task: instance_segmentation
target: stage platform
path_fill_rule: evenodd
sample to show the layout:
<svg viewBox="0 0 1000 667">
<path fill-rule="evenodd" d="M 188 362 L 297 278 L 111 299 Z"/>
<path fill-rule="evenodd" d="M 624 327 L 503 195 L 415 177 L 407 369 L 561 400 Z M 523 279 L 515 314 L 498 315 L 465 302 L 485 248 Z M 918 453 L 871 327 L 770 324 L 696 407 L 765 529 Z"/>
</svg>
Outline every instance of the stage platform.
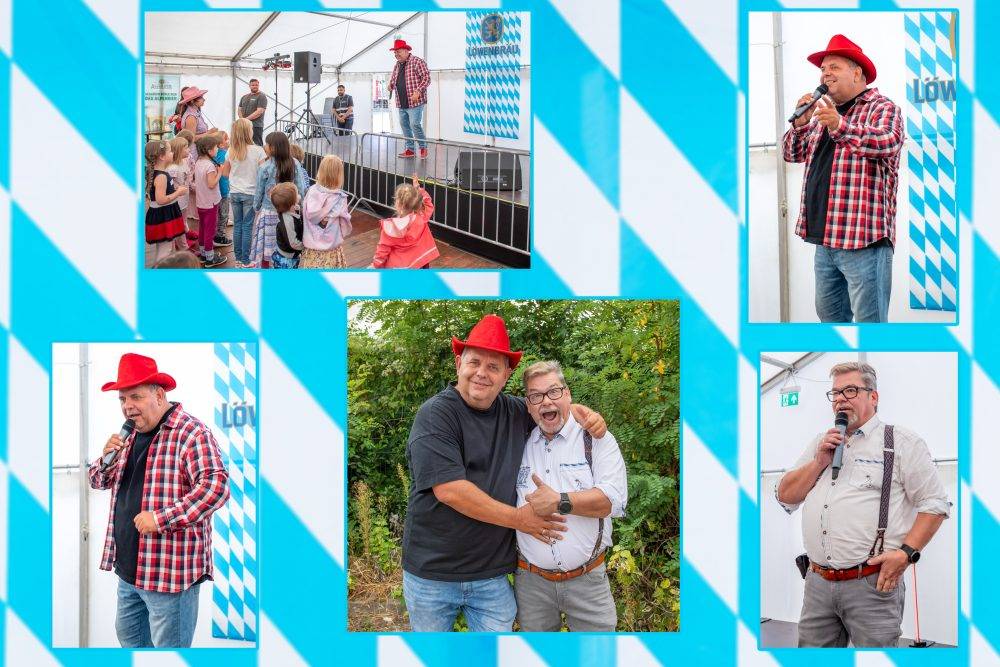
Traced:
<svg viewBox="0 0 1000 667">
<path fill-rule="evenodd" d="M 331 136 L 328 128 L 323 136 L 302 137 L 292 133 L 293 141 L 302 147 L 306 154 L 305 166 L 310 177 L 314 177 L 320 161 L 325 154 L 337 154 L 345 163 L 345 190 L 362 199 L 362 207 L 370 207 L 377 216 L 390 216 L 394 189 L 416 174 L 435 202 L 435 211 L 432 221 L 435 238 L 463 251 L 480 257 L 486 262 L 513 268 L 530 268 L 530 161 L 527 155 L 519 155 L 522 189 L 518 191 L 488 190 L 472 190 L 459 187 L 455 177 L 455 165 L 461 151 L 488 152 L 488 147 L 449 146 L 428 144 L 428 159 L 400 158 L 396 155 L 404 149 L 404 140 L 388 135 L 353 135 Z"/>
</svg>

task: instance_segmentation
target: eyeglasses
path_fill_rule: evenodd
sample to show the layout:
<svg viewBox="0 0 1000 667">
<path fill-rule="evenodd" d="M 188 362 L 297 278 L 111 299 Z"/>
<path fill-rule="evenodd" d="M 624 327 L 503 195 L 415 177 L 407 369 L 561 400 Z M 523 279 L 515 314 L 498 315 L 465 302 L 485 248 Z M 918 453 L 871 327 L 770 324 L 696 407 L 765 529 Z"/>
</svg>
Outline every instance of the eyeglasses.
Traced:
<svg viewBox="0 0 1000 667">
<path fill-rule="evenodd" d="M 533 405 L 538 405 L 542 403 L 545 397 L 547 397 L 553 401 L 560 399 L 563 395 L 566 388 L 564 385 L 559 387 L 554 387 L 543 393 L 536 393 L 528 394 L 526 398 L 529 403 Z"/>
<path fill-rule="evenodd" d="M 852 399 L 856 397 L 859 391 L 863 391 L 872 392 L 872 389 L 864 387 L 858 387 L 853 385 L 849 385 L 840 390 L 832 390 L 827 392 L 826 395 L 830 402 L 835 402 L 839 396 L 843 396 L 846 399 Z"/>
</svg>

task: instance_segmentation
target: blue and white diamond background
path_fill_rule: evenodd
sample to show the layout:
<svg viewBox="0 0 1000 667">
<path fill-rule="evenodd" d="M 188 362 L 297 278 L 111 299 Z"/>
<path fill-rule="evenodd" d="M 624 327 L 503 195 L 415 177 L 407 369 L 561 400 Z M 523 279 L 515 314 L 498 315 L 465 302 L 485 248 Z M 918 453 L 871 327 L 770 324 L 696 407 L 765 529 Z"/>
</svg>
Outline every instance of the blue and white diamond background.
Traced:
<svg viewBox="0 0 1000 667">
<path fill-rule="evenodd" d="M 999 412 L 1000 226 L 997 219 L 1000 89 L 991 38 L 1000 24 L 1000 3 L 988 0 L 950 2 L 961 12 L 958 189 L 961 286 L 959 325 L 890 327 L 744 324 L 745 292 L 742 129 L 746 83 L 746 10 L 782 10 L 780 2 L 655 0 L 591 3 L 557 0 L 503 4 L 503 10 L 533 11 L 534 87 L 547 93 L 533 97 L 535 245 L 531 271 L 405 274 L 284 272 L 233 274 L 139 271 L 140 11 L 207 9 L 199 1 L 124 3 L 116 0 L 0 0 L 0 360 L 0 628 L 3 659 L 10 664 L 218 664 L 347 663 L 359 665 L 797 664 L 816 659 L 813 652 L 758 653 L 758 515 L 756 491 L 756 358 L 766 348 L 954 350 L 960 354 L 961 593 L 958 650 L 823 655 L 827 662 L 866 664 L 918 663 L 991 665 L 1000 663 L 1000 577 L 994 564 L 1000 541 L 1000 449 L 991 417 Z M 352 296 L 399 298 L 466 296 L 542 298 L 608 295 L 683 299 L 683 552 L 681 632 L 646 636 L 385 636 L 346 633 L 344 554 L 345 298 Z M 260 341 L 260 441 L 269 453 L 260 465 L 259 651 L 197 651 L 132 655 L 122 650 L 50 650 L 51 549 L 47 486 L 49 346 L 53 340 L 256 340 Z M 492 2 L 266 2 L 265 9 L 378 8 L 401 10 L 498 6 Z M 871 1 L 859 9 L 926 8 L 931 4 Z M 605 112 L 591 113 L 596 98 Z"/>
</svg>

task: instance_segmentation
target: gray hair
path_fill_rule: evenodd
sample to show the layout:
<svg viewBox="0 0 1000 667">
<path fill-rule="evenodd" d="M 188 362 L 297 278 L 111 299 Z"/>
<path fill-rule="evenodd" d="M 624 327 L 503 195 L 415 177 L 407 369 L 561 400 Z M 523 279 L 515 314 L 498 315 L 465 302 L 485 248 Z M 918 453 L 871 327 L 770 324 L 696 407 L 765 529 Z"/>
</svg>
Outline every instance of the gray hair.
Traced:
<svg viewBox="0 0 1000 667">
<path fill-rule="evenodd" d="M 527 390 L 528 382 L 535 377 L 552 373 L 556 375 L 560 383 L 565 387 L 566 383 L 562 367 L 558 361 L 540 361 L 531 365 L 523 372 L 522 379 L 525 390 Z"/>
<path fill-rule="evenodd" d="M 839 375 L 854 372 L 858 372 L 861 376 L 866 388 L 873 390 L 877 390 L 877 379 L 875 369 L 869 364 L 862 362 L 846 362 L 837 364 L 830 369 L 830 377 L 833 378 Z"/>
</svg>

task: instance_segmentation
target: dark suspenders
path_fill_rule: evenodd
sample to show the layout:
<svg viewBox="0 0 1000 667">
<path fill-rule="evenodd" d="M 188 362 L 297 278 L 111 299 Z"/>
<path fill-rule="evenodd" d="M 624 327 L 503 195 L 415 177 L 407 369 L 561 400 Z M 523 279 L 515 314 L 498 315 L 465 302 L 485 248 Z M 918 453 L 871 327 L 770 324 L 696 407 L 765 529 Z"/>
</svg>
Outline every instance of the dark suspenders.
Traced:
<svg viewBox="0 0 1000 667">
<path fill-rule="evenodd" d="M 592 474 L 592 478 L 596 481 L 596 477 L 594 474 L 592 449 L 593 451 L 593 440 L 590 432 L 584 431 L 584 447 L 585 457 Z M 604 519 L 602 516 L 599 520 L 599 528 L 595 545 L 590 558 L 591 561 L 596 557 L 599 552 L 602 543 L 604 524 Z"/>
<path fill-rule="evenodd" d="M 884 550 L 884 535 L 887 529 L 889 505 L 894 459 L 894 437 L 893 426 L 887 424 L 884 428 L 884 452 L 883 475 L 879 512 L 878 525 L 875 540 L 870 550 L 869 557 L 873 557 L 877 554 L 882 554 Z"/>
</svg>

